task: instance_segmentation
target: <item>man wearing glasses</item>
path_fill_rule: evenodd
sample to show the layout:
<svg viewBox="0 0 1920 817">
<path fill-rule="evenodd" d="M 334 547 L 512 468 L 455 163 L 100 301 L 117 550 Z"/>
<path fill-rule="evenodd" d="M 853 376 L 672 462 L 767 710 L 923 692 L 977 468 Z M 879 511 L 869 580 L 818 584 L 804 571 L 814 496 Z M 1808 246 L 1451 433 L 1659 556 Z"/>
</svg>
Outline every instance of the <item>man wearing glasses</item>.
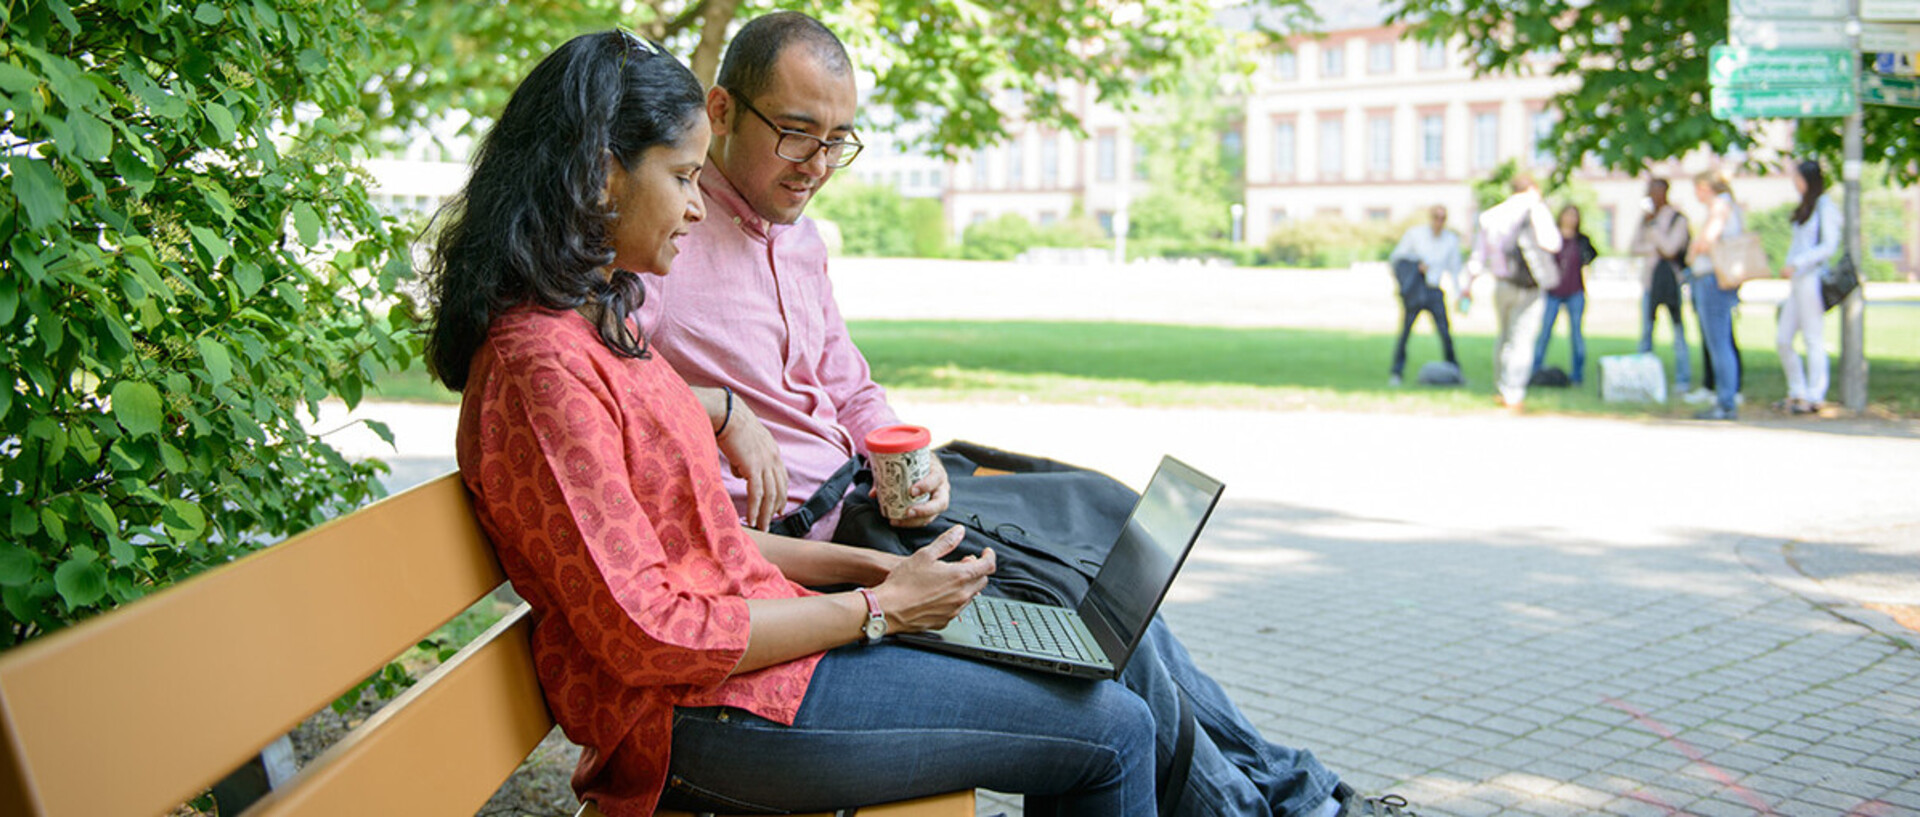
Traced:
<svg viewBox="0 0 1920 817">
<path fill-rule="evenodd" d="M 862 150 L 853 126 L 858 94 L 851 65 L 839 40 L 819 22 L 796 12 L 776 12 L 749 21 L 733 38 L 706 102 L 713 135 L 706 168 L 699 178 L 708 217 L 691 227 L 670 275 L 651 277 L 638 321 L 651 346 L 690 384 L 706 406 L 731 476 L 726 487 L 749 526 L 824 541 L 836 531 L 845 485 L 821 491 L 862 448 L 868 431 L 899 422 L 844 325 L 827 276 L 827 251 L 812 221 L 800 217 L 815 192 Z M 1404 800 L 1360 798 L 1309 753 L 1267 742 L 1213 680 L 1199 671 L 1163 622 L 1156 620 L 1120 678 L 1152 710 L 1161 748 L 1190 744 L 1190 760 L 1176 765 L 1170 753 L 1157 759 L 1162 776 L 1179 764 L 1187 784 L 1166 786 L 1180 815 L 1292 814 L 1403 814 Z M 948 509 L 951 487 L 935 456 L 933 473 L 914 488 L 930 497 L 892 524 L 923 528 Z M 818 491 L 834 500 L 815 513 L 797 513 Z M 1019 569 L 1002 555 L 1000 577 Z"/>
</svg>

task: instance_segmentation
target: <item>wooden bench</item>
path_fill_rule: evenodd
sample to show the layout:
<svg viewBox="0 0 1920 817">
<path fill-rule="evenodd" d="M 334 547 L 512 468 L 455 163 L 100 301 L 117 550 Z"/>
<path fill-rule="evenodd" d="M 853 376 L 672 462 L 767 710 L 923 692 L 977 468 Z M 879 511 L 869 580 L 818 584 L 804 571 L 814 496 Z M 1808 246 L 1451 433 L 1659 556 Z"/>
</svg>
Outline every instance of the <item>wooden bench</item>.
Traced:
<svg viewBox="0 0 1920 817">
<path fill-rule="evenodd" d="M 444 476 L 156 594 L 0 655 L 0 814 L 14 816 L 162 815 L 189 800 L 502 584 L 504 579 L 457 474 Z M 247 811 L 247 815 L 474 814 L 554 727 L 530 664 L 529 610 L 523 603 Z M 868 817 L 969 817 L 975 813 L 972 792 L 860 809 Z M 581 817 L 599 813 L 588 803 Z"/>
</svg>

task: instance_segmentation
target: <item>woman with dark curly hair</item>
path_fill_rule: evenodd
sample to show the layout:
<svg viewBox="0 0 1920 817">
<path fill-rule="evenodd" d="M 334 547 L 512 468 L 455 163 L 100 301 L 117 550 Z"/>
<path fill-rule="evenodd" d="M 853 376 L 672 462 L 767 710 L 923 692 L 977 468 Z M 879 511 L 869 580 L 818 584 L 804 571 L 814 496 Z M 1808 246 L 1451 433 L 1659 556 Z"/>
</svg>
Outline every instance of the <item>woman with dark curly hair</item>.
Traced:
<svg viewBox="0 0 1920 817">
<path fill-rule="evenodd" d="M 456 452 L 476 513 L 514 587 L 534 608 L 533 650 L 544 697 L 569 738 L 584 747 L 574 787 L 612 817 L 650 814 L 657 807 L 736 811 L 814 810 L 889 801 L 979 786 L 1027 794 L 1035 814 L 1152 815 L 1155 744 L 1146 704 L 1116 683 L 1045 677 L 878 641 L 881 635 L 942 627 L 981 589 L 995 565 L 992 551 L 954 563 L 940 560 L 958 541 L 952 534 L 908 557 L 771 535 L 743 528 L 721 481 L 713 421 L 673 370 L 649 352 L 644 328 L 629 318 L 645 295 L 641 275 L 666 275 L 685 229 L 705 217 L 698 184 L 710 137 L 701 88 L 689 70 L 656 46 L 620 31 L 574 38 L 545 59 L 521 84 L 478 152 L 469 185 L 452 207 L 428 271 L 432 310 L 429 357 L 437 378 L 463 394 Z M 855 585 L 856 590 L 822 594 L 807 586 Z"/>
</svg>

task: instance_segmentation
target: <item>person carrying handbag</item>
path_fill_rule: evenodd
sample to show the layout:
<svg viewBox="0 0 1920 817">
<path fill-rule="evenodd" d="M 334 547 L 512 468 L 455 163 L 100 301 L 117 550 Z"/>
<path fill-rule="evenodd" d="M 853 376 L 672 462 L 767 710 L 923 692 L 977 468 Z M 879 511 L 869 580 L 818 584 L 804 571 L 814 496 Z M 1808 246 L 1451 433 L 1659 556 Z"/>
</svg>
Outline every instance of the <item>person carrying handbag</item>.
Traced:
<svg viewBox="0 0 1920 817">
<path fill-rule="evenodd" d="M 1824 307 L 1821 284 L 1842 242 L 1844 220 L 1838 208 L 1824 193 L 1824 175 L 1817 161 L 1805 160 L 1793 167 L 1793 182 L 1802 199 L 1791 217 L 1792 242 L 1779 275 L 1792 279 L 1790 291 L 1780 313 L 1776 341 L 1788 388 L 1788 396 L 1774 406 L 1778 411 L 1798 415 L 1817 413 L 1822 407 L 1829 384 L 1830 364 L 1824 341 Z M 1795 348 L 1795 334 L 1800 336 L 1806 352 L 1804 361 Z"/>
<path fill-rule="evenodd" d="M 1693 294 L 1702 325 L 1703 341 L 1716 376 L 1715 404 L 1695 415 L 1698 420 L 1736 420 L 1742 372 L 1732 345 L 1734 308 L 1739 302 L 1738 286 L 1723 289 L 1715 272 L 1714 251 L 1717 245 L 1744 233 L 1744 216 L 1732 193 L 1730 182 L 1721 170 L 1709 170 L 1694 177 L 1696 197 L 1708 207 L 1708 217 L 1690 249 Z"/>
</svg>

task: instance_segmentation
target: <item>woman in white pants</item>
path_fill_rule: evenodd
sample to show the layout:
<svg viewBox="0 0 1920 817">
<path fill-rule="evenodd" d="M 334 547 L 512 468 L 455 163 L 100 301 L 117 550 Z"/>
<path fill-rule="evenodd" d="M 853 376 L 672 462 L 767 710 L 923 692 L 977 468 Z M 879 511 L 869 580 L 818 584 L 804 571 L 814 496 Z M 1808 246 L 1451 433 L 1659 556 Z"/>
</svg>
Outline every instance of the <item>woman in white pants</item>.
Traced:
<svg viewBox="0 0 1920 817">
<path fill-rule="evenodd" d="M 1821 281 L 1842 240 L 1844 222 L 1839 208 L 1824 196 L 1825 180 L 1818 162 L 1806 160 L 1794 167 L 1793 180 L 1802 200 L 1791 217 L 1792 242 L 1780 274 L 1791 279 L 1790 294 L 1782 307 L 1778 324 L 1777 347 L 1788 387 L 1788 397 L 1774 406 L 1785 413 L 1808 414 L 1820 411 L 1829 385 L 1829 360 L 1824 340 L 1824 306 L 1821 293 Z M 1805 349 L 1805 361 L 1795 350 L 1794 337 L 1800 335 Z"/>
</svg>

